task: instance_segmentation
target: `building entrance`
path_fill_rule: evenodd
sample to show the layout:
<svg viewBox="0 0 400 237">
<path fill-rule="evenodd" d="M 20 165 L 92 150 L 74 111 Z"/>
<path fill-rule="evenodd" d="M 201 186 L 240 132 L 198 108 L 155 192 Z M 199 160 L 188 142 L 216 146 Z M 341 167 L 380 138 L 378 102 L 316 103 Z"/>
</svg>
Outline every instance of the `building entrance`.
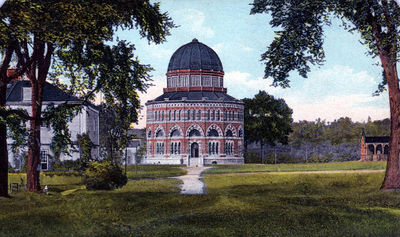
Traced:
<svg viewBox="0 0 400 237">
<path fill-rule="evenodd" d="M 191 158 L 198 158 L 199 156 L 199 147 L 198 143 L 194 142 L 196 143 L 192 143 L 191 146 Z"/>
</svg>

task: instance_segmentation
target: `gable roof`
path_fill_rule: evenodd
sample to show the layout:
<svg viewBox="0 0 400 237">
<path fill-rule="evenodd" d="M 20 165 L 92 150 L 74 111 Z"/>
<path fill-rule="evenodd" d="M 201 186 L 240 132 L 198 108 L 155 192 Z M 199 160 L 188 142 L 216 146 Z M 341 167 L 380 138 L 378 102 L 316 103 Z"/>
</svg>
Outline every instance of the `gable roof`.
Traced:
<svg viewBox="0 0 400 237">
<path fill-rule="evenodd" d="M 62 90 L 55 86 L 47 82 L 45 82 L 44 88 L 43 101 L 46 102 L 63 102 L 67 101 L 76 102 L 81 102 L 81 100 L 74 96 L 64 92 Z M 21 80 L 23 81 L 13 81 L 8 84 L 6 98 L 7 102 L 18 102 L 23 100 L 23 88 L 28 88 L 32 87 L 31 82 L 26 80 Z"/>
<path fill-rule="evenodd" d="M 45 103 L 57 102 L 64 103 L 62 102 L 82 103 L 83 101 L 76 97 L 63 91 L 55 85 L 45 82 L 44 88 L 43 101 Z M 32 86 L 30 81 L 26 80 L 19 81 L 12 81 L 7 85 L 6 102 L 9 103 L 19 103 L 23 102 L 23 88 L 31 88 Z M 86 105 L 97 111 L 101 110 L 97 106 L 89 102 L 84 105 Z"/>
</svg>

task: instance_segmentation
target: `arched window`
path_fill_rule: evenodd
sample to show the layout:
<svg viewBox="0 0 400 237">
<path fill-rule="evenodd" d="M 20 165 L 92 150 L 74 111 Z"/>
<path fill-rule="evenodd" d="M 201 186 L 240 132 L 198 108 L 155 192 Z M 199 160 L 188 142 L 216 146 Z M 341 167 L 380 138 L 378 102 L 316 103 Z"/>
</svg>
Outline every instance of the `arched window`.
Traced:
<svg viewBox="0 0 400 237">
<path fill-rule="evenodd" d="M 195 120 L 196 118 L 196 112 L 194 109 L 192 112 L 192 120 Z"/>
<path fill-rule="evenodd" d="M 178 111 L 178 116 L 177 120 L 181 120 L 181 110 Z"/>
<path fill-rule="evenodd" d="M 147 135 L 149 139 L 151 136 L 151 130 L 149 130 Z"/>
<path fill-rule="evenodd" d="M 220 119 L 220 110 L 217 110 L 216 116 L 216 120 L 219 121 Z"/>
<path fill-rule="evenodd" d="M 210 110 L 208 110 L 207 113 L 207 120 L 210 120 Z"/>
<path fill-rule="evenodd" d="M 233 137 L 233 135 L 232 130 L 227 130 L 226 133 L 226 135 L 224 136 L 229 137 Z"/>
<path fill-rule="evenodd" d="M 161 111 L 161 121 L 165 120 L 164 119 L 164 111 Z"/>
<path fill-rule="evenodd" d="M 197 113 L 197 120 L 201 120 L 201 110 L 198 110 Z"/>
<path fill-rule="evenodd" d="M 241 128 L 239 131 L 239 137 L 243 137 L 243 130 Z"/>
<path fill-rule="evenodd" d="M 160 131 L 157 131 L 156 136 L 157 137 L 163 137 L 164 135 L 162 130 L 158 130 Z"/>
<path fill-rule="evenodd" d="M 190 120 L 190 110 L 187 110 L 187 120 Z"/>
<path fill-rule="evenodd" d="M 211 129 L 211 131 L 210 129 L 207 135 L 207 136 L 214 137 L 218 137 L 219 135 L 217 130 L 213 129 Z"/>
<path fill-rule="evenodd" d="M 181 135 L 178 129 L 176 129 L 171 133 L 171 137 L 174 137 L 181 136 Z"/>
<path fill-rule="evenodd" d="M 175 122 L 176 118 L 176 110 L 174 110 L 173 113 L 173 119 Z"/>
<path fill-rule="evenodd" d="M 197 136 L 200 136 L 200 132 L 198 130 L 194 129 L 191 131 L 190 130 L 189 137 Z"/>
<path fill-rule="evenodd" d="M 211 112 L 211 120 L 214 120 L 215 116 L 215 112 L 213 109 Z"/>
<path fill-rule="evenodd" d="M 173 111 L 169 110 L 168 120 L 171 121 L 172 117 L 172 112 Z"/>
</svg>

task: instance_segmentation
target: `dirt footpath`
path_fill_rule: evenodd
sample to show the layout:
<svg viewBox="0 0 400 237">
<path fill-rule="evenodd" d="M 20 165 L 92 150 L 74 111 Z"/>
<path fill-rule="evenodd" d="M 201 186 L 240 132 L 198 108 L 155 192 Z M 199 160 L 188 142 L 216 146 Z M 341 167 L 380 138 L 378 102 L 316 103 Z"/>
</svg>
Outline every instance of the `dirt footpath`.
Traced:
<svg viewBox="0 0 400 237">
<path fill-rule="evenodd" d="M 202 181 L 200 176 L 203 171 L 208 169 L 212 167 L 194 167 L 188 166 L 190 167 L 184 167 L 183 169 L 187 170 L 187 175 L 176 177 L 174 178 L 177 178 L 183 181 L 183 183 L 181 187 L 181 195 L 197 195 L 206 194 L 206 186 L 203 181 Z"/>
</svg>

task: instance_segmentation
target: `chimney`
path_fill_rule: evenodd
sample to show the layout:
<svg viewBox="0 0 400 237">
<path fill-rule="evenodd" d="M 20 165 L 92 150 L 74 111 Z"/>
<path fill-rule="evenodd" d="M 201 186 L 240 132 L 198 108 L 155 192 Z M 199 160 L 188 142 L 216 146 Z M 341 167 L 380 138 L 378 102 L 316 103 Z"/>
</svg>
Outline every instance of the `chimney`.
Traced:
<svg viewBox="0 0 400 237">
<path fill-rule="evenodd" d="M 18 69 L 8 69 L 7 72 L 7 76 L 9 77 L 13 76 L 13 75 L 18 73 Z M 19 81 L 21 80 L 21 76 L 19 76 L 17 77 L 12 79 L 12 81 Z"/>
</svg>

